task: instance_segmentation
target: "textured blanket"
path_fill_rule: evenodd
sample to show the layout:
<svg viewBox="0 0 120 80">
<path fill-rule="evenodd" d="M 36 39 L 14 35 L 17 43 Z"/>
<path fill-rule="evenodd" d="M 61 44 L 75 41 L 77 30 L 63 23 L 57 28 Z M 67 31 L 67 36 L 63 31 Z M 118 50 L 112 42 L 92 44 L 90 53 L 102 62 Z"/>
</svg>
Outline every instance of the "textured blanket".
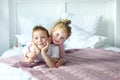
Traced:
<svg viewBox="0 0 120 80">
<path fill-rule="evenodd" d="M 29 68 L 21 67 L 22 70 L 27 72 L 31 74 L 32 76 L 38 80 L 120 80 L 120 54 L 119 52 L 115 52 L 101 49 L 93 49 L 88 48 L 84 49 L 80 49 L 66 50 L 66 57 L 67 61 L 65 65 L 58 68 L 49 68 L 44 64 L 40 64 L 36 66 L 32 67 L 34 68 Z M 2 58 L 0 59 L 0 63 L 5 63 L 11 65 L 12 65 L 17 62 L 22 60 L 23 56 L 22 55 L 19 55 L 15 56 L 6 58 Z"/>
</svg>

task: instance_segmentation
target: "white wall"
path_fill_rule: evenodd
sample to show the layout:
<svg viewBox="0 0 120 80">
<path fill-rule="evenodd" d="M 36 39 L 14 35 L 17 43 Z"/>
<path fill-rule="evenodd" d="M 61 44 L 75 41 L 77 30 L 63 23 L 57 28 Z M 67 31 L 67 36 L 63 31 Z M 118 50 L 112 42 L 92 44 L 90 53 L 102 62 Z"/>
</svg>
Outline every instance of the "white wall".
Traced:
<svg viewBox="0 0 120 80">
<path fill-rule="evenodd" d="M 115 33 L 115 37 L 114 35 L 115 41 L 115 45 L 119 47 L 120 47 L 120 0 L 116 0 L 116 20 Z"/>
<path fill-rule="evenodd" d="M 0 0 L 0 55 L 5 51 L 8 49 L 9 49 L 9 11 L 8 4 L 8 0 Z"/>
<path fill-rule="evenodd" d="M 17 16 L 16 18 L 17 14 L 16 10 L 18 9 L 16 9 L 17 5 L 16 4 L 17 0 L 9 0 L 9 19 L 10 17 L 9 22 L 9 26 L 10 30 L 9 28 L 10 32 L 9 30 L 10 38 L 10 47 L 14 47 L 12 46 L 16 44 L 16 40 L 15 36 L 16 32 L 17 20 Z"/>
</svg>

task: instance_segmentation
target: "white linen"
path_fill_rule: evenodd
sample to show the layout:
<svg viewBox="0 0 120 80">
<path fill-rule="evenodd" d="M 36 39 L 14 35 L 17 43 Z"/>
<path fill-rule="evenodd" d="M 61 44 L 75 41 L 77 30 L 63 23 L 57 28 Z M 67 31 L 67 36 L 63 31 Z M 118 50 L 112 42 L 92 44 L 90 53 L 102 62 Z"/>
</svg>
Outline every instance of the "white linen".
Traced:
<svg viewBox="0 0 120 80">
<path fill-rule="evenodd" d="M 26 72 L 24 72 L 19 68 L 15 68 L 10 66 L 6 64 L 0 63 L 0 80 L 32 80 L 32 79 L 30 74 Z"/>
<path fill-rule="evenodd" d="M 76 49 L 76 48 L 78 49 L 90 47 L 91 48 L 95 48 L 102 47 L 104 44 L 106 40 L 106 37 L 104 36 L 96 35 L 94 34 L 98 31 L 97 30 L 100 26 L 102 20 L 102 16 L 98 15 L 92 16 L 83 16 L 75 14 L 69 13 L 67 13 L 65 14 L 62 15 L 63 20 L 65 18 L 70 19 L 72 23 L 70 24 L 72 25 L 70 25 L 72 29 L 72 33 L 68 40 L 66 40 L 65 44 L 65 48 L 70 49 Z"/>
<path fill-rule="evenodd" d="M 32 38 L 31 39 L 30 35 L 26 37 L 26 35 L 21 34 L 17 34 L 15 35 L 19 44 L 20 42 L 22 46 L 23 45 L 26 45 L 31 42 Z"/>
<path fill-rule="evenodd" d="M 73 37 L 70 37 L 65 43 L 65 48 L 70 49 L 80 49 L 89 47 L 92 48 L 99 48 L 103 46 L 104 46 L 105 42 L 106 44 L 107 38 L 103 36 L 99 36 L 95 35 L 89 38 L 81 38 L 81 36 L 77 36 L 77 35 Z"/>
<path fill-rule="evenodd" d="M 10 57 L 16 55 L 23 54 L 22 51 L 23 51 L 23 47 L 19 47 L 15 49 L 10 49 L 4 52 L 1 56 L 1 58 L 4 57 Z"/>
<path fill-rule="evenodd" d="M 93 35 L 94 33 L 95 35 L 96 31 L 101 23 L 101 16 L 82 16 L 78 15 L 74 15 L 71 17 L 72 23 L 73 24 L 77 26 L 77 27 L 84 30 L 89 33 Z"/>
</svg>

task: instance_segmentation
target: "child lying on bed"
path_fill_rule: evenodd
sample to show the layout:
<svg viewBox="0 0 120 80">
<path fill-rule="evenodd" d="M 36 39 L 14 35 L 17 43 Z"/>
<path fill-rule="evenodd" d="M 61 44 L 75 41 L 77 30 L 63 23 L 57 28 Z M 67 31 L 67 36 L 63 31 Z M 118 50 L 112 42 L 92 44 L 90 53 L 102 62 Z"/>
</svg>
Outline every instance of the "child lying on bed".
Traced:
<svg viewBox="0 0 120 80">
<path fill-rule="evenodd" d="M 19 62 L 18 64 L 19 66 L 28 67 L 32 67 L 36 65 L 40 62 L 43 61 L 47 64 L 48 67 L 56 67 L 56 64 L 55 66 L 57 59 L 58 61 L 59 55 L 59 50 L 58 46 L 54 45 L 55 44 L 50 44 L 51 39 L 50 39 L 48 31 L 44 27 L 40 26 L 36 26 L 33 28 L 32 37 L 32 42 L 24 48 L 23 53 L 24 51 L 25 56 L 25 60 L 23 62 Z M 15 68 L 15 65 L 14 66 Z"/>
<path fill-rule="evenodd" d="M 66 19 L 62 19 L 62 20 L 57 21 L 53 27 L 51 31 L 51 33 L 52 43 L 56 45 L 57 46 L 59 46 L 59 52 L 60 58 L 56 64 L 57 67 L 62 66 L 66 61 L 64 55 L 65 57 L 64 43 L 66 39 L 68 39 L 71 34 L 71 27 L 69 26 L 71 23 L 71 21 Z"/>
<path fill-rule="evenodd" d="M 51 39 L 52 37 L 51 45 L 54 45 L 59 48 L 59 54 L 60 58 L 57 60 L 53 60 L 55 61 L 56 61 L 56 62 L 55 66 L 58 67 L 63 65 L 66 61 L 64 56 L 65 56 L 64 44 L 65 40 L 69 38 L 71 34 L 71 27 L 69 26 L 71 23 L 71 21 L 66 19 L 61 19 L 63 20 L 58 20 L 53 27 L 51 31 Z M 58 51 L 54 50 L 52 52 L 56 53 Z"/>
</svg>

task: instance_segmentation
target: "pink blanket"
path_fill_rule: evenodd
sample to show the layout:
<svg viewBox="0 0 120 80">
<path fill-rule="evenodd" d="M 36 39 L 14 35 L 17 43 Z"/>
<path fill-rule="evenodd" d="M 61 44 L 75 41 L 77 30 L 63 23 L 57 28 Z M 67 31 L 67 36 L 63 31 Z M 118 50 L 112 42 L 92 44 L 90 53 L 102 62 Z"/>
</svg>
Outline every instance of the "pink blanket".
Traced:
<svg viewBox="0 0 120 80">
<path fill-rule="evenodd" d="M 85 49 L 80 49 L 66 50 L 66 55 L 67 63 L 65 65 L 58 68 L 49 68 L 44 65 L 46 64 L 41 64 L 37 66 L 32 67 L 34 68 L 29 68 L 21 67 L 22 70 L 25 71 L 29 72 L 33 77 L 39 80 L 120 80 L 120 52 L 106 51 L 108 50 L 98 49 L 93 49 L 87 48 Z M 11 65 L 17 62 L 22 60 L 23 56 L 22 55 L 18 55 L 16 56 L 15 56 L 7 58 L 1 58 L 0 61 L 2 63 L 6 63 L 10 65 Z"/>
</svg>

